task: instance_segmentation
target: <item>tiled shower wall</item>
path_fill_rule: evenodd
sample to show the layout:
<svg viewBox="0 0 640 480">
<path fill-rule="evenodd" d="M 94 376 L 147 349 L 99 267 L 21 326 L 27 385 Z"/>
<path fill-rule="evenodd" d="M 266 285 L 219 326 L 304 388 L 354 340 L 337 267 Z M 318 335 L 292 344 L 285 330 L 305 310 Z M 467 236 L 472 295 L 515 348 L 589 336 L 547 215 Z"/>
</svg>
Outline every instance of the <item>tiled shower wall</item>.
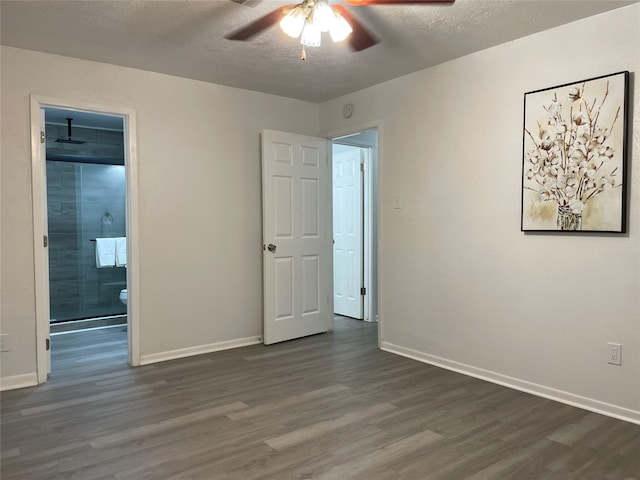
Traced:
<svg viewBox="0 0 640 480">
<path fill-rule="evenodd" d="M 95 254 L 95 243 L 92 239 L 105 236 L 112 237 L 125 236 L 126 217 L 125 198 L 125 177 L 124 166 L 54 161 L 47 161 L 47 187 L 48 209 L 50 298 L 50 318 L 54 321 L 112 315 L 126 313 L 126 306 L 119 301 L 119 291 L 126 287 L 126 269 L 121 267 L 96 269 Z"/>
<path fill-rule="evenodd" d="M 123 160 L 119 163 L 123 164 L 124 150 L 123 131 L 102 130 L 93 128 L 86 128 L 79 126 L 74 126 L 72 132 L 72 139 L 86 142 L 81 144 L 76 144 L 61 142 L 55 140 L 68 138 L 67 133 L 67 126 L 46 123 L 46 144 L 47 156 L 59 154 L 64 154 L 81 156 L 95 158 L 106 158 Z"/>
</svg>

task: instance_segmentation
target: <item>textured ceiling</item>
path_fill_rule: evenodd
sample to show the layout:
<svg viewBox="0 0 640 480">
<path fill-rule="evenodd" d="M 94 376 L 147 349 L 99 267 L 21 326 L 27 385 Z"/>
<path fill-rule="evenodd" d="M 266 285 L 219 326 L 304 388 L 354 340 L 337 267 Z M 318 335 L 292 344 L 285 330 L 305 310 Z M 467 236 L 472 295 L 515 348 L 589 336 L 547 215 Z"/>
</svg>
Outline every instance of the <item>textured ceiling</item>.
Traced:
<svg viewBox="0 0 640 480">
<path fill-rule="evenodd" d="M 289 2 L 251 0 L 243 6 L 230 0 L 205 1 L 171 0 L 135 1 L 103 0 L 18 0 L 0 0 L 0 41 L 4 45 L 131 67 L 316 102 L 320 102 L 477 51 L 562 24 L 634 3 L 639 0 L 458 0 L 452 5 L 348 7 L 382 43 L 361 52 L 351 52 L 346 44 L 333 44 L 327 36 L 320 48 L 307 48 L 307 61 L 300 61 L 300 43 L 281 32 L 276 25 L 248 42 L 229 41 L 224 38 L 226 34 Z"/>
</svg>

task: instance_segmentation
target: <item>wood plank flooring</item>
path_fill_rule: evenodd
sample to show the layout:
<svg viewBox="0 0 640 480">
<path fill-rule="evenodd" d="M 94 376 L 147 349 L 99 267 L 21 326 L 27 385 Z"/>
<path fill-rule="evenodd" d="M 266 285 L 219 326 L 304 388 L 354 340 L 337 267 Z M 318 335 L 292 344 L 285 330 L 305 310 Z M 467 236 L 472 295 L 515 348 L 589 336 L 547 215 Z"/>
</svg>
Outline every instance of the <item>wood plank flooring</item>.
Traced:
<svg viewBox="0 0 640 480">
<path fill-rule="evenodd" d="M 46 385 L 1 393 L 1 479 L 6 480 L 249 480 L 326 479 L 352 480 L 640 480 L 640 427 L 396 356 L 376 349 L 377 325 L 340 318 L 335 331 L 267 347 L 258 345 L 135 368 L 126 366 L 126 333 L 122 327 L 53 336 L 53 373 Z"/>
</svg>

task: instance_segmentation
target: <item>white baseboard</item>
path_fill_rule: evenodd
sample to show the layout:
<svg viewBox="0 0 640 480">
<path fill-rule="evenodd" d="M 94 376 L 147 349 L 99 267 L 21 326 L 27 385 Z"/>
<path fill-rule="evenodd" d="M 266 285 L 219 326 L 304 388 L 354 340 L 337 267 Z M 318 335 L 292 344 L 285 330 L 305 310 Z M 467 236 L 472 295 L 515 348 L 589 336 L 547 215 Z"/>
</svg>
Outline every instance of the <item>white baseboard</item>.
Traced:
<svg viewBox="0 0 640 480">
<path fill-rule="evenodd" d="M 604 402 L 548 387 L 498 373 L 429 354 L 383 341 L 380 348 L 385 351 L 413 359 L 422 362 L 511 388 L 583 409 L 640 425 L 640 412 Z"/>
<path fill-rule="evenodd" d="M 197 355 L 258 344 L 262 342 L 262 338 L 258 336 L 254 337 L 249 337 L 191 347 L 145 355 L 141 355 L 140 360 L 140 365 L 144 365 Z"/>
<path fill-rule="evenodd" d="M 37 373 L 34 373 L 4 377 L 0 378 L 0 391 L 10 390 L 34 386 L 38 384 Z"/>
</svg>

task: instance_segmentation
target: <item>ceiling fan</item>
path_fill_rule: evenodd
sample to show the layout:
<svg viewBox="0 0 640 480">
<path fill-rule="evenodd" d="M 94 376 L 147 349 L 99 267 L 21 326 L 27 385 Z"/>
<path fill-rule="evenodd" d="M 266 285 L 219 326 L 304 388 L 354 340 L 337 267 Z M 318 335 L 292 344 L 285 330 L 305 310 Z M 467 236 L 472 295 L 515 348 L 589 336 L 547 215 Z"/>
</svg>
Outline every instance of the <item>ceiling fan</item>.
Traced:
<svg viewBox="0 0 640 480">
<path fill-rule="evenodd" d="M 343 4 L 333 4 L 329 5 L 328 0 L 303 0 L 300 4 L 283 6 L 271 12 L 224 37 L 231 40 L 246 41 L 279 22 L 282 29 L 286 34 L 294 38 L 300 38 L 300 42 L 303 46 L 301 58 L 306 59 L 305 46 L 320 46 L 321 32 L 329 32 L 334 42 L 346 40 L 353 51 L 362 51 L 378 43 L 377 39 L 370 33 Z M 401 5 L 434 4 L 453 4 L 456 0 L 344 0 L 349 6 Z"/>
</svg>

